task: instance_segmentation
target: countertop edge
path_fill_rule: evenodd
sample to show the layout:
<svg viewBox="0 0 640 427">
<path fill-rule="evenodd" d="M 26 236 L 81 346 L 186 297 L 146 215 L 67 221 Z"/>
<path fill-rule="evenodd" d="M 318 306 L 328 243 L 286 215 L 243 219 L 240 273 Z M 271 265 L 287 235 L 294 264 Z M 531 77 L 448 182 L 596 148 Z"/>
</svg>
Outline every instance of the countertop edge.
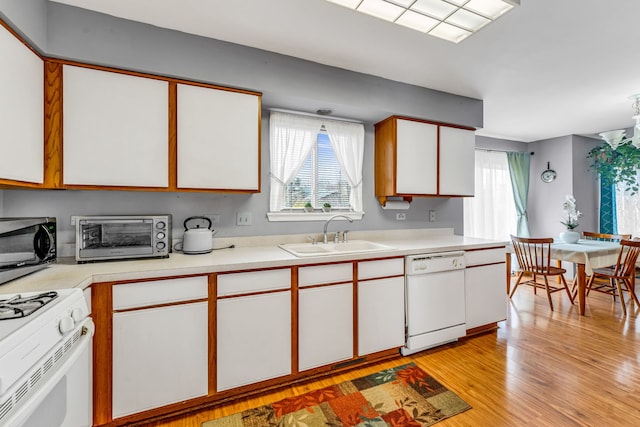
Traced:
<svg viewBox="0 0 640 427">
<path fill-rule="evenodd" d="M 304 257 L 297 257 L 276 246 L 264 246 L 242 247 L 222 250 L 200 255 L 186 255 L 173 252 L 169 258 L 119 261 L 82 264 L 76 264 L 74 258 L 60 258 L 58 263 L 52 265 L 47 268 L 4 284 L 0 285 L 0 294 L 74 288 L 84 289 L 96 283 L 159 279 L 181 276 L 202 275 L 214 273 L 260 269 L 280 268 L 284 267 L 365 260 L 440 252 L 496 248 L 504 247 L 509 242 L 465 237 L 453 235 L 440 235 L 427 239 L 372 240 L 389 246 L 394 249 L 371 252 Z"/>
</svg>

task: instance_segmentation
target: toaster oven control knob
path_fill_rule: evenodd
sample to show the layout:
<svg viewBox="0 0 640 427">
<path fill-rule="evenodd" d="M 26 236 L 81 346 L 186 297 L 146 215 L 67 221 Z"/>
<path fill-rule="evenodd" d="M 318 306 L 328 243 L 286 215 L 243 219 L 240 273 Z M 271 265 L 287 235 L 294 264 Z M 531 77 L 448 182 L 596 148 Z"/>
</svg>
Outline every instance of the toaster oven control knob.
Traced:
<svg viewBox="0 0 640 427">
<path fill-rule="evenodd" d="M 159 242 L 156 244 L 156 248 L 159 250 L 163 250 L 166 246 L 167 245 L 163 242 Z"/>
<path fill-rule="evenodd" d="M 166 227 L 166 225 L 164 221 L 158 221 L 156 224 L 156 228 L 161 229 L 165 229 Z"/>
<path fill-rule="evenodd" d="M 160 240 L 164 239 L 166 235 L 165 234 L 164 232 L 158 232 L 156 236 L 158 240 Z"/>
<path fill-rule="evenodd" d="M 71 313 L 71 318 L 76 322 L 80 322 L 85 316 L 84 311 L 82 308 L 78 307 L 76 308 L 74 308 Z"/>
<path fill-rule="evenodd" d="M 72 317 L 68 316 L 67 317 L 63 317 L 60 321 L 58 325 L 59 332 L 63 335 L 73 330 L 75 322 L 74 321 Z"/>
</svg>

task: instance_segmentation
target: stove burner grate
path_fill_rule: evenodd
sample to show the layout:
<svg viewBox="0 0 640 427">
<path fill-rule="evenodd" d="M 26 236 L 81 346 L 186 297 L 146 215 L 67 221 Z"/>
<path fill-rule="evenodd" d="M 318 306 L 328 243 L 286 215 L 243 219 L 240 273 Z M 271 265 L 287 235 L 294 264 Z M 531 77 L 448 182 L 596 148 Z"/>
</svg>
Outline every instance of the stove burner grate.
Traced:
<svg viewBox="0 0 640 427">
<path fill-rule="evenodd" d="M 22 318 L 31 315 L 39 309 L 55 299 L 58 295 L 58 293 L 54 291 L 47 292 L 23 297 L 19 294 L 8 299 L 0 300 L 0 320 L 4 320 Z"/>
</svg>

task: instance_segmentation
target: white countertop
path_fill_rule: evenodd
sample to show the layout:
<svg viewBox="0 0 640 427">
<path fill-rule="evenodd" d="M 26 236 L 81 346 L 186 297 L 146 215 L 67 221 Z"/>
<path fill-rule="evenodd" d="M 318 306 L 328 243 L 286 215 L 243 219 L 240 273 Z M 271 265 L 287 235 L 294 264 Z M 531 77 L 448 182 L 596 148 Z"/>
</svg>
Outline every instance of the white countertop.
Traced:
<svg viewBox="0 0 640 427">
<path fill-rule="evenodd" d="M 503 246 L 508 242 L 473 238 L 453 235 L 451 229 L 420 229 L 410 230 L 359 232 L 350 232 L 351 239 L 368 240 L 384 244 L 394 249 L 381 251 L 307 257 L 297 257 L 278 247 L 278 243 L 305 242 L 308 235 L 265 236 L 252 238 L 235 238 L 218 239 L 215 246 L 220 247 L 236 244 L 236 248 L 216 250 L 209 254 L 191 255 L 172 253 L 169 258 L 76 264 L 75 258 L 59 258 L 57 263 L 42 270 L 4 284 L 0 284 L 0 294 L 35 291 L 43 291 L 76 287 L 85 288 L 93 283 L 203 274 L 218 272 L 356 260 L 448 251 L 476 249 Z"/>
</svg>

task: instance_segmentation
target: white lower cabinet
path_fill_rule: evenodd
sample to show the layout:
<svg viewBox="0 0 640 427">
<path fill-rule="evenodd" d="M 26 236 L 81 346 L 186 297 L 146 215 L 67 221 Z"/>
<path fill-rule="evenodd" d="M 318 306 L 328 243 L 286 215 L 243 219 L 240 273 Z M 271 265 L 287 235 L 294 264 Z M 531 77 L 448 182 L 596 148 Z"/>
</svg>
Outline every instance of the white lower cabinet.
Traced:
<svg viewBox="0 0 640 427">
<path fill-rule="evenodd" d="M 217 391 L 222 391 L 290 374 L 291 370 L 291 290 L 221 299 L 217 303 Z"/>
<path fill-rule="evenodd" d="M 505 282 L 505 248 L 492 249 L 464 252 L 467 266 L 465 272 L 466 330 L 493 324 L 506 319 L 508 301 Z"/>
<path fill-rule="evenodd" d="M 206 302 L 197 302 L 177 305 L 113 313 L 113 398 L 112 415 L 116 418 L 201 396 L 206 396 L 208 392 L 208 311 Z"/>
<path fill-rule="evenodd" d="M 405 336 L 404 324 L 405 320 L 404 305 L 404 277 L 394 277 L 381 279 L 358 282 L 358 355 L 361 356 L 401 346 L 404 344 Z"/>
<path fill-rule="evenodd" d="M 298 341 L 299 345 L 298 356 L 300 371 L 322 366 L 353 358 L 353 283 L 342 284 L 300 289 L 299 294 L 298 326 L 299 334 Z"/>
</svg>

